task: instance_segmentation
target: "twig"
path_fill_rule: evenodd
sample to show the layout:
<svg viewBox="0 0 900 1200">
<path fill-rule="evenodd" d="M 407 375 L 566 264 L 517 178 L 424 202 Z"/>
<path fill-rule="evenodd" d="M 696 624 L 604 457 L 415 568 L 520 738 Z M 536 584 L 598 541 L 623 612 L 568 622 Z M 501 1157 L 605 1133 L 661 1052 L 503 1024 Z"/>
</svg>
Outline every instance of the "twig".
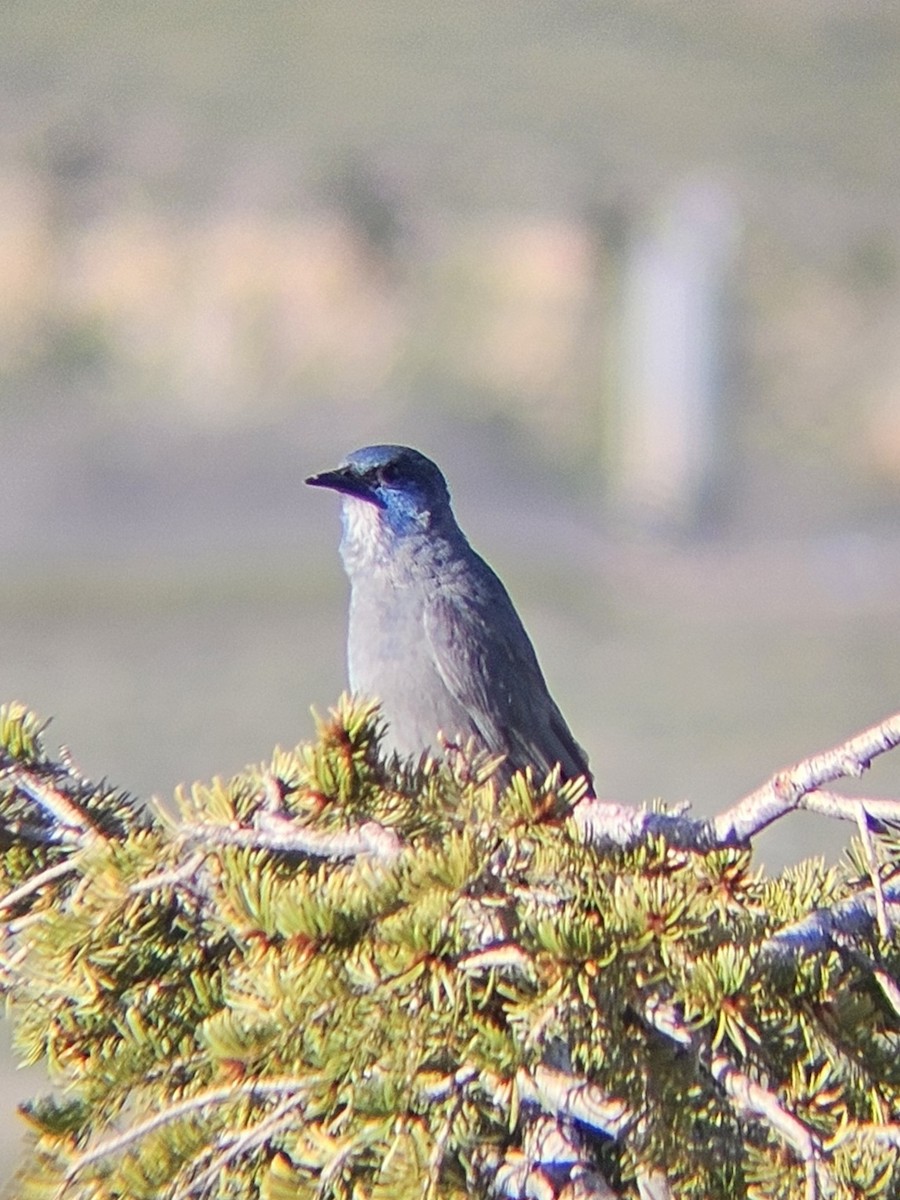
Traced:
<svg viewBox="0 0 900 1200">
<path fill-rule="evenodd" d="M 798 806 L 804 810 L 823 816 L 850 821 L 857 821 L 858 805 L 862 807 L 868 819 L 880 825 L 887 825 L 900 822 L 900 800 L 868 797 L 850 797 L 816 788 L 803 796 Z"/>
<path fill-rule="evenodd" d="M 76 864 L 69 858 L 46 868 L 0 898 L 0 912 L 13 907 L 22 900 L 48 883 L 76 869 Z"/>
<path fill-rule="evenodd" d="M 856 945 L 845 950 L 849 958 L 863 970 L 869 972 L 880 988 L 887 1002 L 893 1010 L 896 1016 L 900 1017 L 900 987 L 887 971 L 882 967 L 868 954 Z"/>
<path fill-rule="evenodd" d="M 793 1147 L 804 1161 L 815 1159 L 818 1149 L 817 1143 L 809 1129 L 792 1114 L 785 1109 L 775 1094 L 753 1080 L 733 1064 L 725 1055 L 718 1053 L 713 1056 L 710 1065 L 710 1072 L 739 1110 L 745 1114 L 764 1118 L 771 1128 L 780 1134 L 783 1140 Z"/>
<path fill-rule="evenodd" d="M 478 1077 L 479 1073 L 478 1068 L 469 1064 L 465 1064 L 451 1075 L 443 1075 L 433 1080 L 429 1080 L 419 1085 L 418 1091 L 422 1098 L 435 1103 L 464 1088 Z"/>
<path fill-rule="evenodd" d="M 667 1178 L 660 1172 L 654 1172 L 647 1174 L 638 1174 L 636 1182 L 641 1200 L 673 1200 L 674 1194 Z"/>
<path fill-rule="evenodd" d="M 173 887 L 194 876 L 206 857 L 206 851 L 197 851 L 185 860 L 181 865 L 165 871 L 158 872 L 132 884 L 129 890 L 134 894 L 158 889 L 166 887 Z"/>
<path fill-rule="evenodd" d="M 13 953 L 9 954 L 0 951 L 0 969 L 4 974 L 12 979 L 12 974 L 15 969 L 27 956 L 29 948 L 26 944 L 21 944 Z"/>
<path fill-rule="evenodd" d="M 856 805 L 857 825 L 869 872 L 875 904 L 878 927 L 883 938 L 888 939 L 891 933 L 891 924 L 888 917 L 884 896 L 881 877 L 869 826 L 866 810 L 862 802 L 857 800 Z"/>
<path fill-rule="evenodd" d="M 40 911 L 31 911 L 18 918 L 13 918 L 5 922 L 5 931 L 7 935 L 14 937 L 30 926 L 45 920 L 45 914 Z"/>
<path fill-rule="evenodd" d="M 171 1192 L 171 1200 L 185 1200 L 201 1191 L 207 1184 L 214 1180 L 221 1170 L 243 1153 L 255 1149 L 288 1122 L 293 1111 L 309 1097 L 307 1091 L 303 1090 L 285 1099 L 270 1113 L 254 1126 L 244 1131 L 233 1139 L 203 1170 L 200 1174 Z"/>
<path fill-rule="evenodd" d="M 71 749 L 66 745 L 60 745 L 59 750 L 59 762 L 68 777 L 80 786 L 89 788 L 93 790 L 95 786 L 92 780 L 84 774 L 75 762 Z"/>
<path fill-rule="evenodd" d="M 457 968 L 469 974 L 475 975 L 493 970 L 507 971 L 532 972 L 534 966 L 532 957 L 519 945 L 507 942 L 486 949 L 462 955 L 457 962 Z"/>
<path fill-rule="evenodd" d="M 465 1096 L 464 1089 L 460 1087 L 456 1091 L 450 1108 L 434 1141 L 428 1164 L 428 1187 L 426 1193 L 426 1199 L 436 1195 L 439 1178 L 453 1126 L 463 1105 Z"/>
<path fill-rule="evenodd" d="M 282 784 L 272 770 L 265 770 L 262 777 L 261 797 L 263 811 L 270 814 L 277 814 L 282 810 L 283 802 L 283 793 Z"/>
<path fill-rule="evenodd" d="M 286 851 L 327 859 L 353 858 L 362 855 L 368 855 L 387 863 L 394 861 L 403 850 L 403 843 L 393 830 L 371 821 L 347 830 L 327 831 L 315 830 L 284 818 L 268 815 L 260 828 L 253 828 L 190 823 L 181 826 L 181 832 L 188 841 L 202 844 L 208 848 L 225 845 Z"/>
<path fill-rule="evenodd" d="M 523 1068 L 515 1075 L 515 1085 L 523 1102 L 536 1104 L 544 1111 L 558 1117 L 569 1117 L 612 1138 L 619 1138 L 634 1120 L 634 1115 L 625 1102 L 607 1095 L 599 1086 L 551 1067 L 539 1065 L 530 1073 Z"/>
<path fill-rule="evenodd" d="M 893 1009 L 896 1016 L 900 1017 L 900 988 L 897 983 L 884 969 L 873 964 L 872 973 L 886 999 Z"/>
<path fill-rule="evenodd" d="M 83 810 L 59 790 L 44 782 L 35 778 L 22 766 L 13 766 L 6 773 L 16 788 L 38 804 L 62 827 L 72 831 L 80 842 L 102 838 L 102 834 Z"/>
<path fill-rule="evenodd" d="M 806 1200 L 816 1200 L 818 1193 L 818 1178 L 816 1165 L 820 1147 L 810 1130 L 796 1117 L 785 1108 L 773 1092 L 753 1080 L 720 1052 L 713 1055 L 709 1063 L 710 1074 L 720 1085 L 737 1111 L 746 1116 L 762 1118 L 779 1137 L 796 1151 L 806 1166 Z M 700 1053 L 701 1061 L 705 1056 L 704 1049 L 674 1004 L 656 998 L 644 1011 L 653 1026 L 681 1045 L 692 1044 Z"/>
<path fill-rule="evenodd" d="M 24 845 L 30 845 L 42 848 L 64 848 L 68 850 L 79 847 L 82 842 L 80 835 L 70 828 L 57 825 L 42 824 L 24 819 L 13 819 L 4 824 L 4 832 L 7 836 Z"/>
<path fill-rule="evenodd" d="M 662 1033 L 682 1047 L 689 1048 L 694 1046 L 695 1040 L 695 1035 L 674 1004 L 657 996 L 652 996 L 647 1001 L 644 1011 L 649 1023 L 658 1031 Z"/>
<path fill-rule="evenodd" d="M 900 712 L 830 750 L 803 760 L 788 769 L 778 772 L 765 784 L 716 817 L 711 824 L 717 844 L 743 843 L 782 816 L 799 808 L 804 798 L 824 784 L 840 778 L 859 777 L 868 769 L 874 758 L 900 745 Z"/>
<path fill-rule="evenodd" d="M 863 1139 L 868 1138 L 878 1142 L 885 1143 L 900 1148 L 900 1124 L 848 1124 L 841 1126 L 835 1136 L 826 1143 L 825 1147 L 829 1153 L 840 1147 L 853 1138 Z"/>
<path fill-rule="evenodd" d="M 867 888 L 833 905 L 817 909 L 795 922 L 782 928 L 762 943 L 758 952 L 763 956 L 780 956 L 794 954 L 799 950 L 813 952 L 833 946 L 841 938 L 852 937 L 877 925 L 877 902 L 872 888 Z M 900 878 L 893 878 L 882 885 L 882 896 L 888 918 L 895 925 L 900 919 Z"/>
<path fill-rule="evenodd" d="M 243 1098 L 279 1094 L 288 1091 L 307 1094 L 312 1081 L 291 1077 L 282 1079 L 248 1081 L 244 1084 L 233 1084 L 205 1091 L 174 1104 L 133 1125 L 128 1129 L 95 1145 L 78 1156 L 70 1163 L 66 1175 L 67 1180 L 71 1180 L 87 1167 L 104 1158 L 127 1149 L 136 1142 L 170 1122 L 208 1107 L 234 1102 Z"/>
</svg>

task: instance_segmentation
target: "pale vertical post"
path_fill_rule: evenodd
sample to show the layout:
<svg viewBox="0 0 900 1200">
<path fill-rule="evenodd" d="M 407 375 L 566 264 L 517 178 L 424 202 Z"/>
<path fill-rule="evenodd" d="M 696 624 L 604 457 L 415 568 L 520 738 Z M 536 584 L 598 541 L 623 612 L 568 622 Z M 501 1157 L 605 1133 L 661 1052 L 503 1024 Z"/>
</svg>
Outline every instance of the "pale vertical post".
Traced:
<svg viewBox="0 0 900 1200">
<path fill-rule="evenodd" d="M 649 528 L 691 530 L 703 523 L 728 453 L 720 441 L 725 435 L 723 416 L 730 331 L 728 295 L 738 237 L 737 215 L 726 191 L 713 183 L 685 184 L 669 197 L 647 232 L 634 235 L 626 252 L 622 294 L 620 368 L 611 487 L 614 508 L 630 523 Z"/>
</svg>

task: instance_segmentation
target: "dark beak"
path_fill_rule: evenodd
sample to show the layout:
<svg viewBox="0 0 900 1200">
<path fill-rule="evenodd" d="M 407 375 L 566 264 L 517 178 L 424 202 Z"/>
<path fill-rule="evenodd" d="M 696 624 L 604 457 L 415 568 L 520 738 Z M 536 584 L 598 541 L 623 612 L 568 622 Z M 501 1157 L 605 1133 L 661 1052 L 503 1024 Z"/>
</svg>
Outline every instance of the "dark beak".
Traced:
<svg viewBox="0 0 900 1200">
<path fill-rule="evenodd" d="M 349 467 L 340 467 L 333 470 L 327 471 L 308 477 L 304 482 L 308 485 L 327 488 L 368 501 L 382 508 L 383 504 L 380 498 L 366 481 Z"/>
</svg>

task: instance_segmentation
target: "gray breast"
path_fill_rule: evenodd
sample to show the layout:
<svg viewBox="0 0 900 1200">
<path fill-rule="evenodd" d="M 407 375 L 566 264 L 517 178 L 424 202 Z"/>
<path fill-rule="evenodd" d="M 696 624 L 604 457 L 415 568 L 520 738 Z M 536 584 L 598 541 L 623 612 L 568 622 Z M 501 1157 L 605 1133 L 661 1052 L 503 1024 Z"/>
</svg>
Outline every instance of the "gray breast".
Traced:
<svg viewBox="0 0 900 1200">
<path fill-rule="evenodd" d="M 387 745 L 403 756 L 418 756 L 425 749 L 439 750 L 438 733 L 452 740 L 470 738 L 476 730 L 467 713 L 448 691 L 436 668 L 430 644 L 425 634 L 422 597 L 417 588 L 395 588 L 388 582 L 378 587 L 370 577 L 367 586 L 352 588 L 348 641 L 348 666 L 351 689 L 358 694 L 379 698 L 388 726 Z"/>
</svg>

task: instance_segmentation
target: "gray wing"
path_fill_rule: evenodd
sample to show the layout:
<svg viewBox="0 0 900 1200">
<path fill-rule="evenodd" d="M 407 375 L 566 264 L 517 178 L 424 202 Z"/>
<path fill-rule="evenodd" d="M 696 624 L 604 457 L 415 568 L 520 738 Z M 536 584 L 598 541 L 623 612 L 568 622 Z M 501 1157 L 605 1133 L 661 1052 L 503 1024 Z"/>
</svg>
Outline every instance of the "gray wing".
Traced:
<svg viewBox="0 0 900 1200">
<path fill-rule="evenodd" d="M 501 581 L 481 562 L 484 572 L 477 586 L 457 590 L 440 589 L 425 603 L 424 627 L 441 680 L 459 704 L 463 706 L 491 752 L 507 754 L 509 772 L 531 765 L 541 775 L 560 763 L 564 779 L 590 774 L 586 754 L 575 740 L 549 691 L 527 634 Z"/>
</svg>

